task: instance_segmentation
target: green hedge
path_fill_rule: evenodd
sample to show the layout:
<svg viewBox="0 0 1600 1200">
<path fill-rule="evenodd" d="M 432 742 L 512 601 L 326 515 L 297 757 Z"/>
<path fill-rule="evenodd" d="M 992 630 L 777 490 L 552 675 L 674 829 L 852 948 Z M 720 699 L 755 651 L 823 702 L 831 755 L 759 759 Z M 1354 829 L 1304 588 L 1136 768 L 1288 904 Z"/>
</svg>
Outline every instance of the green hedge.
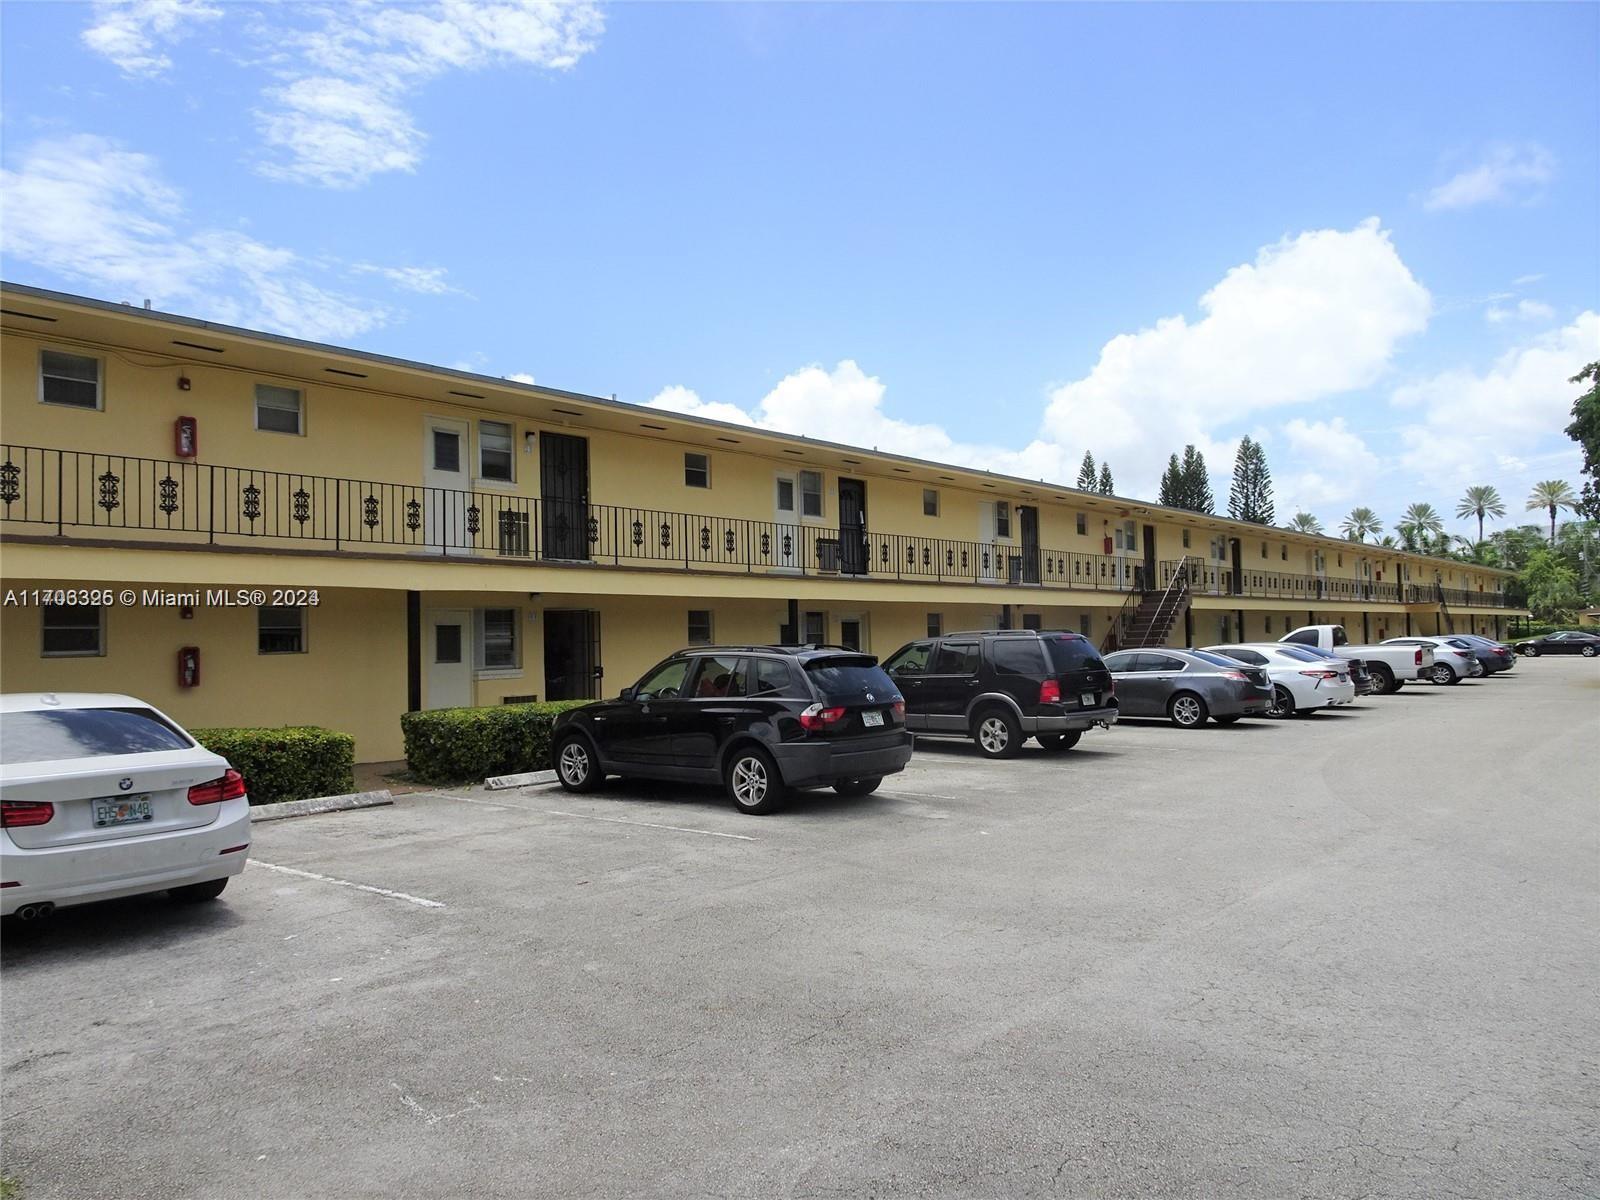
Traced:
<svg viewBox="0 0 1600 1200">
<path fill-rule="evenodd" d="M 550 768 L 550 735 L 555 715 L 565 710 L 581 706 L 588 701 L 569 701 L 502 705 L 493 707 L 439 709 L 408 713 L 401 716 L 406 756 L 411 773 L 420 781 L 431 783 L 454 783 L 479 780 L 488 777 Z"/>
<path fill-rule="evenodd" d="M 354 738 L 350 735 L 318 727 L 287 727 L 279 728 L 214 728 L 189 730 L 203 747 L 224 757 L 243 775 L 252 805 L 270 804 L 312 797 L 346 794 L 353 791 Z"/>
</svg>

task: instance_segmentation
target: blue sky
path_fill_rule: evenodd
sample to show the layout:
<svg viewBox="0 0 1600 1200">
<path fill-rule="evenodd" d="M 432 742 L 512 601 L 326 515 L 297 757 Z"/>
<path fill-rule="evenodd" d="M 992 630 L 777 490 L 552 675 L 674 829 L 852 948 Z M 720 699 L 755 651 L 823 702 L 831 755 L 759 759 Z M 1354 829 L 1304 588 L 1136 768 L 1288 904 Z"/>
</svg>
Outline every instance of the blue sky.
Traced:
<svg viewBox="0 0 1600 1200">
<path fill-rule="evenodd" d="M 533 5 L 455 0 L 423 5 L 255 5 L 224 0 L 132 0 L 126 3 L 7 3 L 3 30 L 4 277 L 578 390 L 1070 482 L 1085 448 L 1111 463 L 1121 492 L 1151 496 L 1167 454 L 1194 440 L 1207 452 L 1220 501 L 1239 436 L 1262 439 L 1277 482 L 1279 519 L 1304 506 L 1332 527 L 1353 504 L 1370 504 L 1390 523 L 1413 500 L 1451 510 L 1466 483 L 1495 483 L 1517 518 L 1532 480 L 1577 477 L 1577 454 L 1562 432 L 1577 370 L 1600 350 L 1600 5 Z"/>
</svg>

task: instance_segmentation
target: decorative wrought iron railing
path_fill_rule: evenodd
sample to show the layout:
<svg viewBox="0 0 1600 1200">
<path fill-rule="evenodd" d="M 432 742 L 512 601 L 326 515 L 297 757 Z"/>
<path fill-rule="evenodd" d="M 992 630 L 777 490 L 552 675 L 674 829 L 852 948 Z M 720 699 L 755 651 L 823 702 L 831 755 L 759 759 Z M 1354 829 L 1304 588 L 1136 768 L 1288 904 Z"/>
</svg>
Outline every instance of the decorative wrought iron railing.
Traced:
<svg viewBox="0 0 1600 1200">
<path fill-rule="evenodd" d="M 1471 607 L 1503 607 L 1506 603 L 1503 593 L 1440 589 L 1434 584 L 1388 582 L 1291 573 L 1245 567 L 1236 571 L 1226 563 L 1206 562 L 1189 558 L 1186 569 L 1191 595 L 1301 600 L 1326 603 L 1349 602 L 1439 604 L 1441 597 L 1449 604 Z M 1162 561 L 1158 574 L 1164 585 L 1179 568 L 1179 561 Z"/>
</svg>

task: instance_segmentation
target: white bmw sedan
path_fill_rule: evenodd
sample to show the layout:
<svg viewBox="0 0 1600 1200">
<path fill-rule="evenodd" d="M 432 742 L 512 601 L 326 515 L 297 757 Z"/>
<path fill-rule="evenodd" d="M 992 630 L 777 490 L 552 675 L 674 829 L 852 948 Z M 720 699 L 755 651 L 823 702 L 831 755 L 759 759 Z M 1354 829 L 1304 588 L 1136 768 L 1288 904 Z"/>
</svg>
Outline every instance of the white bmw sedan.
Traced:
<svg viewBox="0 0 1600 1200">
<path fill-rule="evenodd" d="M 1325 656 L 1296 645 L 1280 643 L 1249 643 L 1207 647 L 1211 651 L 1265 670 L 1274 688 L 1274 701 L 1268 715 L 1281 717 L 1310 714 L 1320 709 L 1351 704 L 1355 698 L 1355 687 L 1347 662 Z"/>
<path fill-rule="evenodd" d="M 179 725 L 149 705 L 123 694 L 44 694 L 0 695 L 0 914 L 27 920 L 46 915 L 55 907 L 160 891 L 184 901 L 210 900 L 221 894 L 229 878 L 244 869 L 251 833 L 246 783 L 225 759 L 199 746 Z"/>
</svg>

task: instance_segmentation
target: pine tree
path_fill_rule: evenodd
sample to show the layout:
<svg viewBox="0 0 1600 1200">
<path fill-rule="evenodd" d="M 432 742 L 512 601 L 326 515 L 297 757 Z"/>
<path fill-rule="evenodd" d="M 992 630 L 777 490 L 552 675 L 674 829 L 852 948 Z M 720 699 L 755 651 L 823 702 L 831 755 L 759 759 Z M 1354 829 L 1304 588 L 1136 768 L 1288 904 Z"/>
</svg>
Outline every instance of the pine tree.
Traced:
<svg viewBox="0 0 1600 1200">
<path fill-rule="evenodd" d="M 1095 460 L 1091 452 L 1086 450 L 1077 480 L 1077 488 L 1088 491 L 1094 491 L 1097 486 L 1097 477 Z"/>
<path fill-rule="evenodd" d="M 1274 514 L 1270 474 L 1261 445 L 1246 435 L 1238 447 L 1227 512 L 1233 519 L 1268 525 L 1273 524 Z"/>
<path fill-rule="evenodd" d="M 1103 495 L 1114 495 L 1114 484 L 1112 474 L 1107 463 L 1101 464 L 1097 490 Z"/>
<path fill-rule="evenodd" d="M 1180 505 L 1192 511 L 1209 514 L 1214 513 L 1214 498 L 1209 482 L 1209 474 L 1203 456 L 1192 443 L 1185 447 L 1180 471 L 1183 483 L 1182 493 L 1185 498 Z"/>
<path fill-rule="evenodd" d="M 1177 455 L 1173 454 L 1169 459 L 1169 464 L 1161 479 L 1158 501 L 1164 506 L 1186 508 L 1185 479 Z"/>
</svg>

